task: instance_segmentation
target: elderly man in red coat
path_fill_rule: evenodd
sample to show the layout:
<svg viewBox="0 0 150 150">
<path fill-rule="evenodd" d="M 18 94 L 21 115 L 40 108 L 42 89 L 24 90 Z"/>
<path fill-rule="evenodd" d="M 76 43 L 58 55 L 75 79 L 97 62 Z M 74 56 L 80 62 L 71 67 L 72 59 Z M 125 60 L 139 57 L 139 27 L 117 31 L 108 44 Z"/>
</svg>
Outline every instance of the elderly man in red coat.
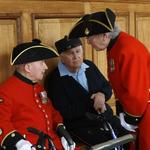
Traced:
<svg viewBox="0 0 150 150">
<path fill-rule="evenodd" d="M 69 37 L 72 38 L 83 37 L 87 37 L 88 42 L 91 46 L 97 50 L 103 50 L 107 48 L 108 75 L 108 77 L 112 85 L 117 102 L 118 106 L 123 106 L 121 111 L 121 107 L 119 107 L 118 115 L 119 115 L 122 126 L 129 130 L 134 132 L 136 130 L 138 134 L 138 146 L 139 150 L 150 150 L 150 141 L 149 143 L 150 135 L 150 126 L 149 128 L 150 120 L 150 95 L 149 91 L 150 87 L 150 56 L 149 52 L 145 46 L 139 41 L 137 39 L 126 33 L 121 31 L 120 30 L 115 23 L 116 16 L 112 10 L 107 8 L 105 11 L 98 12 L 90 14 L 85 15 L 78 21 L 70 32 Z"/>
<path fill-rule="evenodd" d="M 54 150 L 73 150 L 75 147 L 75 143 L 69 139 L 66 138 L 66 133 L 68 137 L 70 135 L 65 131 L 62 118 L 58 111 L 55 110 L 47 96 L 46 92 L 40 84 L 38 84 L 38 81 L 42 80 L 47 67 L 45 60 L 49 58 L 56 57 L 57 53 L 53 49 L 41 44 L 39 40 L 36 39 L 31 42 L 19 44 L 13 50 L 11 58 L 11 65 L 16 65 L 16 70 L 13 76 L 9 77 L 4 83 L 0 85 L 0 136 L 1 148 L 5 150 L 11 150 L 15 149 L 20 150 L 29 150 L 33 149 L 42 150 L 46 149 L 46 148 Z"/>
</svg>

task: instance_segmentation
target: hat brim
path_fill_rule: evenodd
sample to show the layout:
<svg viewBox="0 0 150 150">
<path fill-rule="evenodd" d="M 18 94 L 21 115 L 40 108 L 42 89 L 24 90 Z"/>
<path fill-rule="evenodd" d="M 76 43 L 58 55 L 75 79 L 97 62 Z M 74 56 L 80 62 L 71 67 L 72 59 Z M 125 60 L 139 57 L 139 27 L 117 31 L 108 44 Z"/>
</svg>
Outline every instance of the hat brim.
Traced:
<svg viewBox="0 0 150 150">
<path fill-rule="evenodd" d="M 69 36 L 67 36 L 71 39 L 76 38 L 85 37 L 87 36 L 86 32 L 87 33 L 86 31 L 89 29 L 87 29 L 87 25 L 90 15 L 91 14 L 88 14 L 84 15 L 81 19 L 80 17 L 79 21 L 77 21 L 69 33 Z"/>
<path fill-rule="evenodd" d="M 76 38 L 84 37 L 88 36 L 85 34 L 86 28 L 84 21 L 80 21 L 82 22 L 76 24 L 72 29 L 70 32 L 68 37 L 71 39 Z"/>
<path fill-rule="evenodd" d="M 113 31 L 106 26 L 106 25 L 91 19 L 91 21 L 90 19 L 88 23 L 86 26 L 84 22 L 80 22 L 80 23 L 75 25 L 71 31 L 70 30 L 69 37 L 70 39 L 74 38 L 87 37 L 98 34 L 103 33 L 109 32 Z"/>
<path fill-rule="evenodd" d="M 84 37 L 88 37 L 94 35 L 108 32 L 112 32 L 114 30 L 114 26 L 116 15 L 111 10 L 107 8 L 106 11 L 102 12 L 96 12 L 89 15 L 86 15 L 81 18 L 81 20 L 76 23 L 72 29 L 69 34 L 69 38 L 75 38 Z"/>
<path fill-rule="evenodd" d="M 31 47 L 27 49 L 26 49 L 21 53 L 17 56 L 16 56 L 15 60 L 14 58 L 12 62 L 11 60 L 11 65 L 14 65 L 23 64 L 36 61 L 43 60 L 55 57 L 59 56 L 58 55 L 58 53 L 53 49 L 48 47 L 42 46 L 34 46 L 32 47 Z"/>
</svg>

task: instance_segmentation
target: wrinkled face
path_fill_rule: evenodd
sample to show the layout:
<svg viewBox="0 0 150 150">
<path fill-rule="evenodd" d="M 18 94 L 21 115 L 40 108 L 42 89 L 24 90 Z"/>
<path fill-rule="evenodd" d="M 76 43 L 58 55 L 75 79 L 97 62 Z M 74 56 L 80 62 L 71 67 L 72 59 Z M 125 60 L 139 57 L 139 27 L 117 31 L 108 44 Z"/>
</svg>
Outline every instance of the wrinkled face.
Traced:
<svg viewBox="0 0 150 150">
<path fill-rule="evenodd" d="M 88 43 L 92 45 L 91 46 L 97 50 L 103 51 L 102 50 L 106 49 L 110 41 L 110 37 L 108 33 L 103 33 L 105 34 L 99 34 L 88 37 L 87 38 Z"/>
<path fill-rule="evenodd" d="M 45 72 L 48 68 L 44 60 L 39 60 L 41 61 L 30 62 L 32 63 L 27 63 L 25 67 L 26 67 L 26 71 L 28 72 L 28 75 L 31 80 L 35 82 L 42 80 Z"/>
<path fill-rule="evenodd" d="M 83 62 L 83 51 L 82 46 L 78 46 L 74 48 L 73 48 L 62 53 L 61 52 L 60 58 L 62 62 L 63 63 L 64 63 L 67 68 L 72 72 L 74 72 L 78 70 Z"/>
</svg>

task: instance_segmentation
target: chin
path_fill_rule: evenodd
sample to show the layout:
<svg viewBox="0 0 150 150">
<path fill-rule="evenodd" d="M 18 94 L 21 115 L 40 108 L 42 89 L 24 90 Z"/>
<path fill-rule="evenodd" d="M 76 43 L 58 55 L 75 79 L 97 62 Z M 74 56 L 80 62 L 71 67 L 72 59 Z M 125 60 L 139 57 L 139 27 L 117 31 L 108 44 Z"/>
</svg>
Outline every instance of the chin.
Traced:
<svg viewBox="0 0 150 150">
<path fill-rule="evenodd" d="M 44 76 L 42 76 L 38 78 L 38 81 L 41 81 L 42 80 Z"/>
</svg>

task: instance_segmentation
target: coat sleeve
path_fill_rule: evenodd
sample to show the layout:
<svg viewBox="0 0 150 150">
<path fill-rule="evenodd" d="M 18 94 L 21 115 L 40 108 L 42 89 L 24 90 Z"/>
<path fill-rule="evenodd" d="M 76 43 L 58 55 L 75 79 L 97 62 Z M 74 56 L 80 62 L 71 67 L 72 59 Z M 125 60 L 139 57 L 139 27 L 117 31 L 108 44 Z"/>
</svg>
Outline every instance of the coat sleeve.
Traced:
<svg viewBox="0 0 150 150">
<path fill-rule="evenodd" d="M 121 97 L 119 98 L 123 107 L 125 112 L 129 115 L 133 116 L 138 117 L 142 116 L 145 110 L 148 103 L 149 97 L 149 82 L 150 84 L 149 77 L 149 70 L 150 68 L 148 68 L 149 54 L 145 52 L 141 53 L 138 51 L 136 51 L 136 52 L 130 49 L 131 50 L 124 50 L 124 52 L 120 58 L 120 69 L 120 74 L 121 82 L 120 80 L 121 86 L 123 91 Z"/>
<path fill-rule="evenodd" d="M 1 100 L 0 105 L 0 137 L 1 147 L 8 150 L 11 150 L 20 139 L 24 139 L 24 138 L 20 133 L 16 131 L 13 125 L 11 117 L 12 117 L 12 112 L 13 104 L 11 100 L 4 92 L 0 91 L 0 102 Z"/>
<path fill-rule="evenodd" d="M 58 124 L 62 124 L 63 123 L 63 119 L 60 113 L 58 113 L 60 112 L 56 110 L 53 106 L 50 100 L 50 105 L 52 112 L 53 126 L 54 131 L 56 131 L 56 129 L 58 125 Z"/>
<path fill-rule="evenodd" d="M 101 91 L 99 91 L 105 94 L 105 97 L 106 101 L 110 99 L 112 95 L 112 88 L 109 82 L 104 76 L 98 68 L 94 63 L 88 60 L 85 60 L 85 61 L 90 67 L 93 71 L 93 72 L 97 77 L 101 83 L 102 87 L 101 85 Z"/>
</svg>

